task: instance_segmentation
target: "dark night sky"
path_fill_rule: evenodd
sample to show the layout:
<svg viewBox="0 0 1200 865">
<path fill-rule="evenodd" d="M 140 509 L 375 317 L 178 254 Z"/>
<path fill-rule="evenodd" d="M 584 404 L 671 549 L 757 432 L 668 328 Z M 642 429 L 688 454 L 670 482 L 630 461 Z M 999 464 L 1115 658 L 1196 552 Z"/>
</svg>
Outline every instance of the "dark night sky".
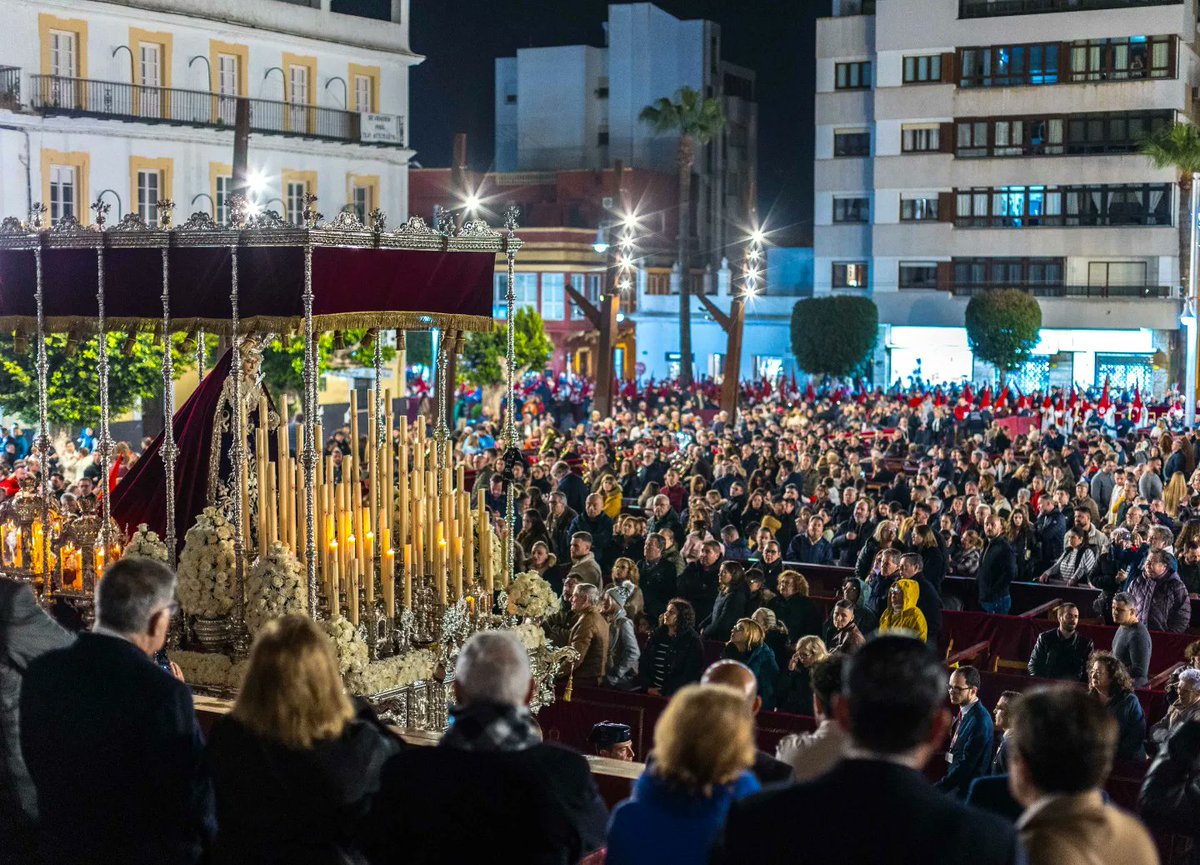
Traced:
<svg viewBox="0 0 1200 865">
<path fill-rule="evenodd" d="M 513 55 L 517 48 L 575 44 L 602 44 L 602 22 L 606 19 L 607 1 L 595 0 L 463 0 L 457 3 L 412 0 L 410 37 L 413 50 L 427 58 L 411 74 L 411 141 L 420 163 L 426 167 L 448 166 L 454 133 L 468 133 L 470 168 L 486 171 L 493 157 L 494 58 Z M 799 230 L 801 238 L 811 234 L 812 132 L 815 18 L 829 14 L 830 0 L 655 0 L 657 5 L 681 19 L 707 18 L 721 24 L 724 58 L 756 71 L 759 109 L 759 211 L 772 231 Z M 367 9 L 386 5 L 386 0 L 342 0 L 334 5 Z"/>
</svg>

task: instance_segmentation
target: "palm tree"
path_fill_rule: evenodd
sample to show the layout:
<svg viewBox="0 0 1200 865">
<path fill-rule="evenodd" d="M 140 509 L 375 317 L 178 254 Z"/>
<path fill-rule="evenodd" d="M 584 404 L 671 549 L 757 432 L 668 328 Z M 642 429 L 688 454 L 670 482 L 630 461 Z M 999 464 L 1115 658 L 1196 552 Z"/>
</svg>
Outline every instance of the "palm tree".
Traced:
<svg viewBox="0 0 1200 865">
<path fill-rule="evenodd" d="M 651 126 L 660 134 L 670 133 L 678 135 L 677 161 L 679 169 L 679 206 L 677 242 L 678 246 L 677 260 L 680 270 L 680 343 L 681 365 L 680 385 L 688 388 L 692 383 L 690 316 L 690 268 L 689 227 L 691 173 L 694 165 L 696 147 L 708 144 L 723 128 L 725 121 L 722 103 L 717 98 L 705 98 L 698 90 L 685 86 L 677 91 L 674 98 L 661 97 L 640 111 L 639 119 Z"/>
<path fill-rule="evenodd" d="M 1188 290 L 1190 275 L 1190 245 L 1192 241 L 1192 221 L 1197 216 L 1190 212 L 1191 191 L 1195 174 L 1200 173 L 1200 127 L 1187 123 L 1177 123 L 1163 128 L 1144 138 L 1140 150 L 1159 168 L 1172 167 L 1178 171 L 1179 200 L 1178 205 L 1179 255 L 1181 280 L 1184 292 Z"/>
</svg>

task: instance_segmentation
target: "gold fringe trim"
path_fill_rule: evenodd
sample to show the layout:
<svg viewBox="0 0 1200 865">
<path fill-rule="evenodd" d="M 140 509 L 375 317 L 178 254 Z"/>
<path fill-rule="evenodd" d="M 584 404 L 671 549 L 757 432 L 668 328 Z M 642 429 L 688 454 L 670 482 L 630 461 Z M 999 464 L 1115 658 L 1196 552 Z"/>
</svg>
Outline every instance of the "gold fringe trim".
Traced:
<svg viewBox="0 0 1200 865">
<path fill-rule="evenodd" d="M 457 314 L 389 311 L 343 313 L 313 316 L 314 329 L 318 331 L 361 329 L 428 330 L 433 329 L 479 332 L 489 332 L 495 324 L 491 317 Z M 239 332 L 284 333 L 303 327 L 304 316 L 258 316 L 240 318 Z M 201 329 L 205 332 L 228 336 L 232 331 L 229 319 L 193 318 L 172 318 L 171 331 L 185 333 Z M 90 335 L 96 332 L 96 317 L 49 317 L 45 319 L 46 332 Z M 161 318 L 134 318 L 106 317 L 106 327 L 109 332 L 125 332 L 150 333 L 161 332 Z M 0 333 L 17 332 L 32 336 L 36 331 L 36 318 L 32 316 L 0 316 Z"/>
</svg>

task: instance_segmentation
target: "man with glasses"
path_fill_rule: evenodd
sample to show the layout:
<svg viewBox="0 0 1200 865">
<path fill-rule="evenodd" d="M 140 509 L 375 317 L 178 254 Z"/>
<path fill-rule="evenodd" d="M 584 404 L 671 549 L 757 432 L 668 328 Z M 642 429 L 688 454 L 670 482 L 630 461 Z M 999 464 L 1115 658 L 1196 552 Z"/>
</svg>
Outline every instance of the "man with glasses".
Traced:
<svg viewBox="0 0 1200 865">
<path fill-rule="evenodd" d="M 20 702 L 22 752 L 37 791 L 45 862 L 120 862 L 134 865 L 190 865 L 201 859 L 214 826 L 212 794 L 190 690 L 152 660 L 164 645 L 175 602 L 175 575 L 166 565 L 148 558 L 129 558 L 114 563 L 96 585 L 96 625 L 67 648 L 52 651 L 31 662 L 25 675 Z"/>
<path fill-rule="evenodd" d="M 949 748 L 945 756 L 948 766 L 946 775 L 936 785 L 939 789 L 965 800 L 972 780 L 987 773 L 991 762 L 994 728 L 991 716 L 978 697 L 981 680 L 978 670 L 971 666 L 963 666 L 951 672 L 948 689 L 951 704 L 957 711 L 952 725 Z"/>
</svg>

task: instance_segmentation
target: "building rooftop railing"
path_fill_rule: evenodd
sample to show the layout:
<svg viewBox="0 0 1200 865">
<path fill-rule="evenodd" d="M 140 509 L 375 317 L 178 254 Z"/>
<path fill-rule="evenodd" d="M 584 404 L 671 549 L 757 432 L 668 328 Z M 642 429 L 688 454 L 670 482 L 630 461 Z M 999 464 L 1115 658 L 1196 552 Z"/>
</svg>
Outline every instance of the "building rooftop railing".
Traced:
<svg viewBox="0 0 1200 865">
<path fill-rule="evenodd" d="M 45 113 L 108 118 L 134 122 L 177 124 L 226 129 L 234 128 L 238 98 L 209 92 L 145 86 L 125 83 L 44 75 L 32 75 L 32 107 Z M 404 147 L 405 133 L 403 118 L 395 115 L 372 114 L 364 115 L 339 109 L 250 98 L 250 131 L 336 141 L 395 147 Z M 0 68 L 0 95 L 2 99 L 4 76 Z"/>
<path fill-rule="evenodd" d="M 1128 9 L 1136 9 L 1172 5 L 1182 5 L 1183 0 L 959 0 L 959 18 L 973 18 L 1063 12 Z"/>
</svg>

